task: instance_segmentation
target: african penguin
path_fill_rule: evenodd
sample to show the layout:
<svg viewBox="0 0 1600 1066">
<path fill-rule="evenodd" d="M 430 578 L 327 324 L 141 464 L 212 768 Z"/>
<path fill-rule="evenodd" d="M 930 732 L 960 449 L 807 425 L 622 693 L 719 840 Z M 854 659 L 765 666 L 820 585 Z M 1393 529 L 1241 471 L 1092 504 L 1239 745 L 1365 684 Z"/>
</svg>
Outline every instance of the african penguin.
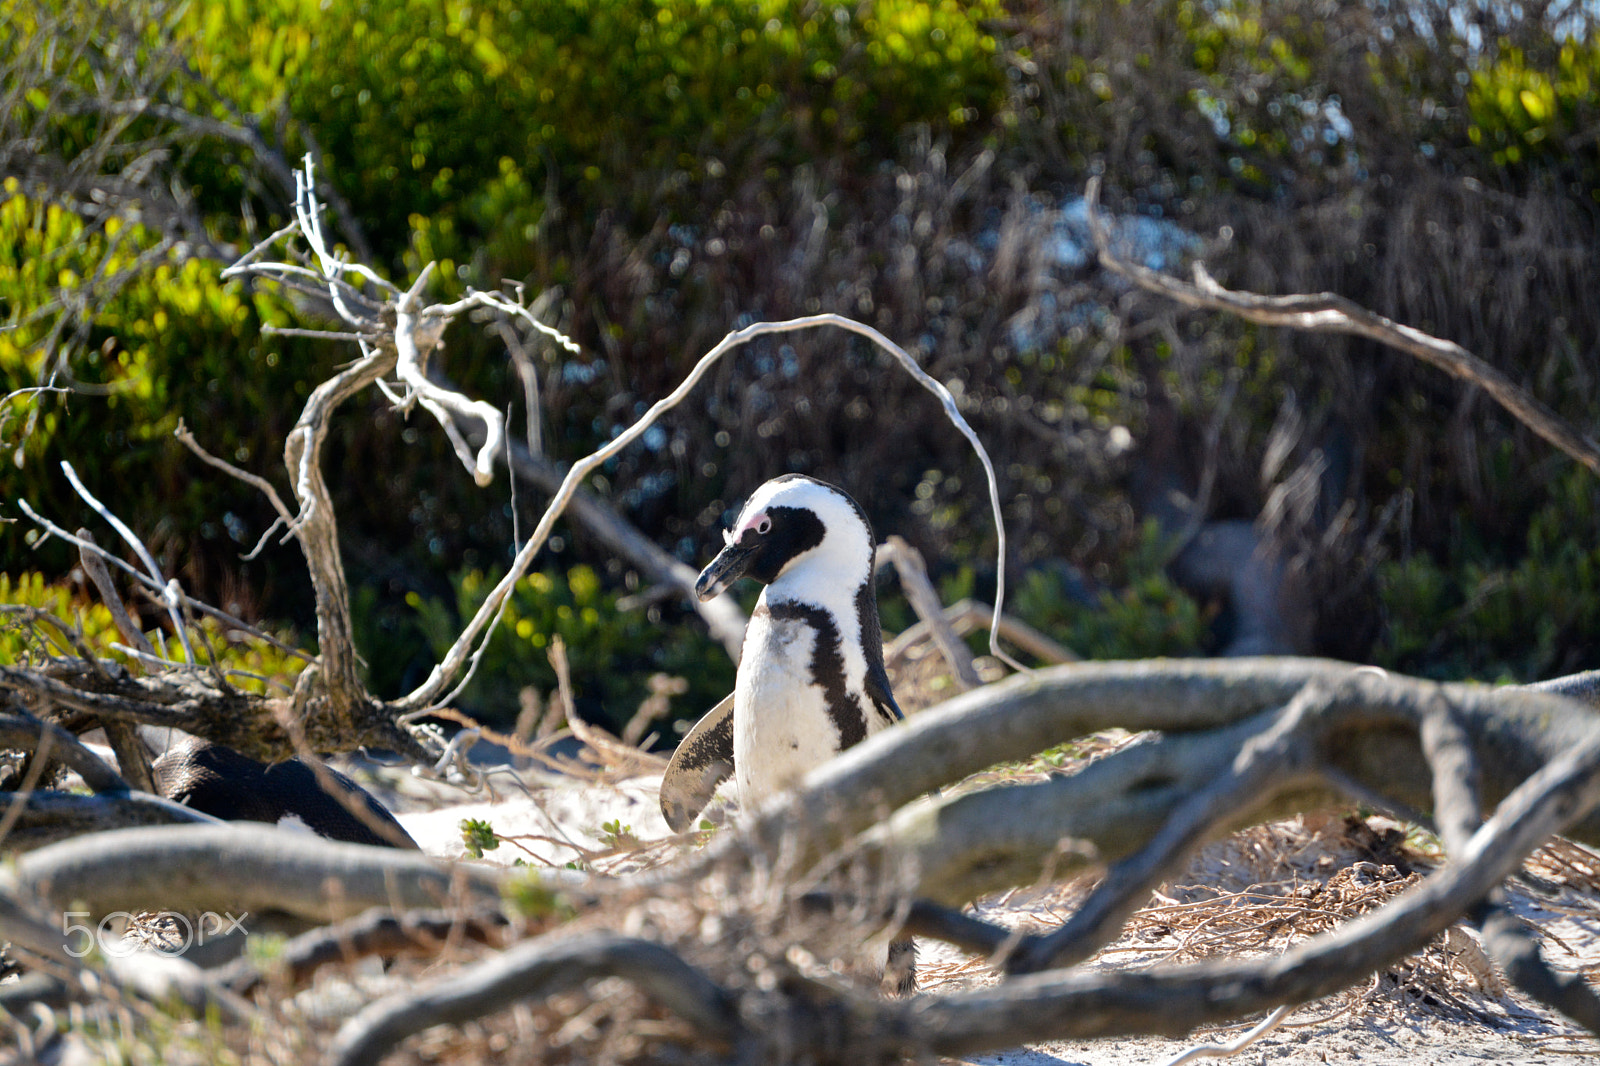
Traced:
<svg viewBox="0 0 1600 1066">
<path fill-rule="evenodd" d="M 668 824 L 677 832 L 687 828 L 732 767 L 742 808 L 750 811 L 773 795 L 796 786 L 806 774 L 835 755 L 902 719 L 886 675 L 874 584 L 875 541 L 868 519 L 857 503 L 837 486 L 793 473 L 765 483 L 745 503 L 721 551 L 699 576 L 694 590 L 702 601 L 719 594 L 744 575 L 765 584 L 746 631 L 733 695 L 709 712 L 680 743 L 663 778 L 661 805 Z M 915 988 L 915 952 L 909 939 L 891 943 L 886 983 L 906 995 Z"/>
<path fill-rule="evenodd" d="M 152 763 L 152 771 L 160 794 L 202 812 L 228 821 L 256 821 L 285 826 L 303 827 L 323 837 L 357 843 L 415 849 L 419 847 L 387 809 L 356 782 L 329 767 L 331 783 L 361 804 L 370 817 L 361 819 L 322 787 L 311 767 L 298 758 L 268 766 L 227 747 L 195 738 L 184 738 Z"/>
<path fill-rule="evenodd" d="M 670 826 L 684 828 L 710 794 L 700 779 L 709 766 L 718 779 L 727 771 L 717 761 L 731 762 L 741 805 L 747 810 L 798 784 L 805 774 L 840 752 L 902 718 L 885 673 L 873 577 L 875 542 L 867 517 L 851 497 L 837 487 L 803 475 L 788 474 L 761 485 L 743 507 L 732 530 L 724 534 L 725 547 L 700 575 L 694 591 L 703 601 L 719 594 L 744 575 L 766 584 L 747 627 L 732 704 L 720 704 L 686 737 L 672 763 L 691 782 L 664 780 L 662 807 Z"/>
</svg>

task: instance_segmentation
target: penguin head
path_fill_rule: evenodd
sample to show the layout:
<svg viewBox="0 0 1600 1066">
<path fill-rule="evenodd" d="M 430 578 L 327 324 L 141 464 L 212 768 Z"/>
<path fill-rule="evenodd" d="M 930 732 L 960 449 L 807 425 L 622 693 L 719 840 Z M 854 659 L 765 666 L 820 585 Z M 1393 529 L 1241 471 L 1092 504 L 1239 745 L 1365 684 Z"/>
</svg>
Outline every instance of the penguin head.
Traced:
<svg viewBox="0 0 1600 1066">
<path fill-rule="evenodd" d="M 724 533 L 725 547 L 700 574 L 694 590 L 702 602 L 719 594 L 745 575 L 769 586 L 782 579 L 808 579 L 813 575 L 837 588 L 853 589 L 871 573 L 875 543 L 866 515 L 849 495 L 833 485 L 800 474 L 788 474 L 762 484 L 744 505 L 732 530 Z"/>
</svg>

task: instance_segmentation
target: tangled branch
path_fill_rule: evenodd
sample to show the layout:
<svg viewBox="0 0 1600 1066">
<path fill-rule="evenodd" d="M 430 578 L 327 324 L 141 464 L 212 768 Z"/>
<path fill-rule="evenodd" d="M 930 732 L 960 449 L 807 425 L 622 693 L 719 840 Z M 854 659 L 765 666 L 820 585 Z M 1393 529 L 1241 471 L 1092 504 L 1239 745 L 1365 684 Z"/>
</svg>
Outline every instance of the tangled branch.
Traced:
<svg viewBox="0 0 1600 1066">
<path fill-rule="evenodd" d="M 1039 841 L 1065 833 L 1086 838 L 1104 856 L 1126 853 L 1069 923 L 1055 933 L 1023 935 L 923 900 L 882 912 L 906 911 L 903 928 L 997 956 L 1015 976 L 994 988 L 896 1003 L 811 988 L 803 994 L 712 984 L 681 955 L 665 956 L 619 938 L 602 941 L 618 954 L 602 967 L 594 940 L 547 937 L 426 988 L 398 993 L 370 1007 L 342 1030 L 333 1062 L 367 1062 L 424 1025 L 473 1017 L 601 975 L 648 982 L 670 972 L 696 989 L 685 1004 L 666 1001 L 713 1043 L 732 1043 L 758 1059 L 786 1057 L 822 1062 L 877 1061 L 918 1054 L 958 1057 L 1039 1040 L 1142 1034 L 1182 1035 L 1197 1027 L 1326 996 L 1400 960 L 1476 909 L 1539 843 L 1558 831 L 1600 840 L 1600 719 L 1575 704 L 1524 691 L 1435 685 L 1330 663 L 1262 659 L 1247 663 L 1093 664 L 1051 671 L 971 692 L 861 746 L 813 774 L 800 792 L 688 862 L 633 879 L 659 892 L 709 877 L 763 876 L 781 852 L 797 894 L 808 881 L 826 885 L 842 867 L 836 848 L 843 842 L 853 861 L 878 848 L 882 871 L 893 869 L 892 850 L 904 857 L 965 848 L 964 860 L 977 865 L 994 859 L 960 832 L 945 835 L 964 797 L 943 801 L 937 819 L 892 820 L 847 843 L 882 807 L 967 769 L 1107 720 L 1164 726 L 1166 737 L 1124 749 L 1053 785 L 1073 791 L 1073 804 L 1057 804 L 1031 785 L 981 791 L 987 840 L 1013 840 L 1018 826 L 1046 824 Z M 1460 744 L 1519 763 L 1546 763 L 1523 781 L 1489 769 L 1484 793 L 1504 797 L 1493 817 L 1451 848 L 1451 861 L 1407 895 L 1277 957 L 1129 972 L 1060 969 L 1093 949 L 1199 841 L 1225 824 L 1254 818 L 1287 788 L 1301 804 L 1321 769 L 1337 764 L 1370 787 L 1403 800 L 1459 767 Z M 807 914 L 836 914 L 850 904 L 838 889 L 797 896 Z M 1470 819 L 1466 793 L 1443 784 L 1440 820 Z M 1346 748 L 1375 742 L 1402 750 L 1396 759 L 1340 759 Z M 1048 857 L 1043 846 L 1031 871 L 1008 866 L 1006 884 L 1030 884 Z M 994 884 L 970 880 L 940 893 L 960 900 Z M 743 1028 L 730 1032 L 720 1006 L 736 997 Z M 1439 721 L 1458 723 L 1457 743 L 1444 743 Z M 1151 758 L 1163 744 L 1185 748 L 1177 759 Z M 1127 819 L 1131 805 L 1152 794 L 1142 818 Z M 1219 750 L 1210 762 L 1191 757 L 1207 742 Z M 1062 820 L 1062 807 L 1106 813 Z M 1189 768 L 1180 779 L 1154 784 L 1179 764 Z M 569 963 L 565 978 L 552 986 L 544 976 Z M 639 977 L 636 949 L 654 959 Z M 913 894 L 930 886 L 913 878 Z"/>
</svg>

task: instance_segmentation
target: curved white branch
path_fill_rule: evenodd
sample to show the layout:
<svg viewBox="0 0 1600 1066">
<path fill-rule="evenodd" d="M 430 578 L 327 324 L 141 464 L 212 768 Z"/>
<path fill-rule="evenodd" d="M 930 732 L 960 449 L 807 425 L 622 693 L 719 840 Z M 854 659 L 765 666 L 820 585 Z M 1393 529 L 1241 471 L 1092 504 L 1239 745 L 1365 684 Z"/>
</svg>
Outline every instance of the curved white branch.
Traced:
<svg viewBox="0 0 1600 1066">
<path fill-rule="evenodd" d="M 576 354 L 581 352 L 580 346 L 568 336 L 539 320 L 528 308 L 497 293 L 474 291 L 467 296 L 453 304 L 433 306 L 430 311 L 433 315 L 452 316 L 475 307 L 490 307 L 509 315 L 513 315 L 522 319 L 566 350 Z"/>
<path fill-rule="evenodd" d="M 444 657 L 420 687 L 391 705 L 402 714 L 429 708 L 459 672 L 542 546 L 579 485 L 597 468 L 643 435 L 664 413 L 681 403 L 722 356 L 756 337 L 831 325 L 862 335 L 893 356 L 920 383 L 939 399 L 947 415 L 973 446 L 985 470 L 997 532 L 999 560 L 995 608 L 989 643 L 996 656 L 1012 662 L 999 648 L 997 634 L 1004 601 L 1004 571 L 1006 539 L 997 481 L 992 462 L 978 437 L 959 412 L 950 391 L 926 373 L 906 351 L 872 327 L 836 314 L 829 313 L 782 321 L 756 323 L 730 333 L 700 359 L 687 376 L 671 393 L 656 402 L 642 417 L 607 444 L 572 465 L 528 541 L 521 547 L 506 575 L 497 583 Z"/>
<path fill-rule="evenodd" d="M 435 384 L 426 374 L 424 353 L 436 344 L 451 316 L 429 307 L 422 322 L 417 309 L 418 296 L 433 274 L 434 264 L 429 263 L 397 304 L 394 338 L 398 357 L 396 371 L 401 380 L 410 386 L 417 401 L 437 419 L 448 435 L 455 450 L 480 487 L 488 485 L 493 480 L 494 460 L 504 443 L 504 417 L 498 409 L 485 401 L 473 401 L 459 393 Z M 485 441 L 474 459 L 450 416 L 451 412 L 480 419 L 486 424 Z"/>
</svg>

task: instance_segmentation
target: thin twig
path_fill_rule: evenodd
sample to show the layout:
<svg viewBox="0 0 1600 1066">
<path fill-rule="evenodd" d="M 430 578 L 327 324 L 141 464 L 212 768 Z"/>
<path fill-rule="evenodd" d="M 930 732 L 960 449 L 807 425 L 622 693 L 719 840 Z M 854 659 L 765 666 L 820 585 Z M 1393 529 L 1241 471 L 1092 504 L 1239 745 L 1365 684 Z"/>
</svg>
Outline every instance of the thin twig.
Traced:
<svg viewBox="0 0 1600 1066">
<path fill-rule="evenodd" d="M 11 604 L 0 604 L 0 613 L 20 615 L 25 623 L 32 624 L 42 622 L 46 623 L 60 634 L 60 639 L 46 635 L 46 639 L 53 640 L 62 651 L 74 652 L 97 674 L 102 677 L 107 676 L 103 665 L 76 631 L 64 621 L 49 611 L 29 605 Z"/>
<path fill-rule="evenodd" d="M 265 335 L 348 342 L 370 341 L 376 339 L 377 333 L 357 333 L 345 331 L 322 330 L 294 327 L 280 327 L 265 323 L 261 328 L 261 333 Z"/>
<path fill-rule="evenodd" d="M 960 690 L 967 691 L 981 684 L 968 648 L 956 635 L 946 620 L 943 606 L 928 576 L 922 555 L 900 536 L 890 535 L 877 553 L 880 564 L 885 561 L 894 567 L 908 601 L 940 650 Z"/>
<path fill-rule="evenodd" d="M 48 759 L 56 735 L 52 730 L 42 729 L 36 735 L 35 744 L 30 757 L 28 768 L 20 787 L 12 796 L 0 821 L 0 844 L 4 841 L 26 808 L 29 798 L 36 788 Z"/>
<path fill-rule="evenodd" d="M 543 998 L 601 977 L 624 977 L 692 1024 L 698 1032 L 713 1040 L 738 1044 L 746 1034 L 733 996 L 670 950 L 654 943 L 604 931 L 557 939 L 543 938 L 523 943 L 433 984 L 397 993 L 373 1003 L 343 1025 L 328 1054 L 331 1066 L 368 1066 L 376 1063 L 400 1040 L 431 1025 L 465 1022 L 523 999 Z"/>
<path fill-rule="evenodd" d="M 117 566 L 158 595 L 166 588 L 148 575 L 90 541 L 86 541 L 38 514 L 24 498 L 18 498 L 17 505 L 29 518 L 49 533 L 79 547 L 96 553 L 107 562 Z M 183 594 L 180 589 L 180 603 L 209 616 L 244 634 L 263 640 L 279 650 L 308 662 L 314 662 L 315 658 L 303 650 L 296 648 L 225 611 Z"/>
<path fill-rule="evenodd" d="M 1009 615 L 1001 615 L 1000 633 L 1008 641 L 1047 664 L 1061 664 L 1080 661 L 1081 657 L 1036 629 Z M 981 624 L 987 624 L 992 616 L 992 607 L 970 598 L 961 600 L 944 610 L 945 619 L 958 636 L 963 636 Z M 916 644 L 929 636 L 931 628 L 919 620 L 892 640 L 885 650 L 885 661 L 892 663 Z"/>
<path fill-rule="evenodd" d="M 223 677 L 238 677 L 277 687 L 285 692 L 292 692 L 292 688 L 276 678 L 250 671 L 232 667 L 215 667 L 209 664 L 194 664 L 169 661 L 149 652 L 112 642 L 110 646 L 115 650 L 139 661 L 169 671 L 210 674 L 215 677 L 218 670 Z"/>
<path fill-rule="evenodd" d="M 130 617 L 105 564 L 103 554 L 98 547 L 91 532 L 85 528 L 77 530 L 80 563 L 99 593 L 102 601 L 111 613 L 115 626 L 126 642 L 145 653 L 153 655 L 153 648 L 144 634 Z"/>
<path fill-rule="evenodd" d="M 124 651 L 141 661 L 156 659 L 148 641 L 129 616 L 100 554 L 86 548 L 79 548 L 80 563 L 93 582 L 110 612 L 119 631 L 132 647 L 126 648 L 113 642 L 112 648 Z M 149 756 L 137 726 L 132 723 L 108 720 L 101 723 L 121 770 L 133 785 L 143 791 L 153 793 L 157 791 Z M 88 529 L 80 529 L 77 535 L 92 544 L 94 538 Z"/>
<path fill-rule="evenodd" d="M 182 418 L 174 431 L 174 437 L 204 462 L 221 470 L 233 477 L 254 487 L 263 493 L 284 522 L 293 522 L 294 515 L 283 501 L 272 483 L 263 477 L 246 471 L 211 453 L 200 444 Z"/>
<path fill-rule="evenodd" d="M 1282 1006 L 1274 1010 L 1260 1023 L 1228 1044 L 1208 1044 L 1192 1047 L 1166 1061 L 1162 1066 L 1180 1066 L 1201 1058 L 1213 1058 L 1230 1057 L 1238 1054 L 1275 1029 L 1285 1020 L 1294 1008 Z"/>
<path fill-rule="evenodd" d="M 154 583 L 153 587 L 158 590 L 185 652 L 186 659 L 192 663 L 196 660 L 180 610 L 182 592 L 175 579 L 167 582 L 148 549 L 126 524 L 90 493 L 80 480 L 69 461 L 63 459 L 60 465 L 75 490 L 88 504 L 108 522 L 141 559 Z"/>
<path fill-rule="evenodd" d="M 495 322 L 496 330 L 511 356 L 524 392 L 525 416 L 525 442 L 530 455 L 542 457 L 542 413 L 537 369 L 521 338 L 510 324 L 502 319 Z M 513 491 L 516 479 L 512 477 Z"/>
</svg>

